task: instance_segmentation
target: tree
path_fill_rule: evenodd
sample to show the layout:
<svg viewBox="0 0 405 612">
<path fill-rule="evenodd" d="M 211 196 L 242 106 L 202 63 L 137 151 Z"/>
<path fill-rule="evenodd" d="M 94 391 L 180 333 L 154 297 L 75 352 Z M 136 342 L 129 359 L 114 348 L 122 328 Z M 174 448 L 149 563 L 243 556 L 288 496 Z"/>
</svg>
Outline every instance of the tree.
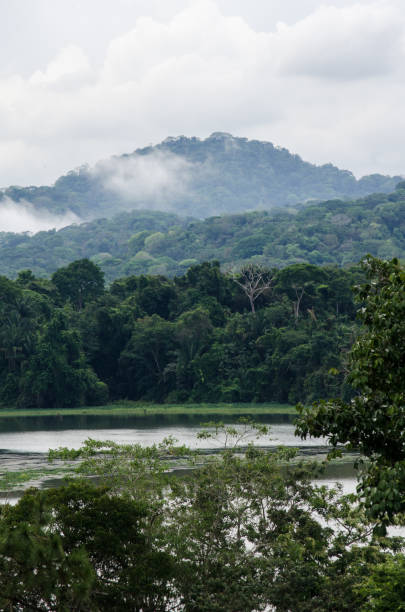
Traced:
<svg viewBox="0 0 405 612">
<path fill-rule="evenodd" d="M 64 301 L 70 300 L 77 310 L 81 310 L 87 301 L 97 298 L 103 293 L 104 287 L 104 274 L 99 267 L 88 259 L 82 259 L 73 262 L 66 267 L 59 268 L 52 276 L 52 281 L 57 288 Z"/>
<path fill-rule="evenodd" d="M 89 562 L 86 552 L 79 548 L 67 555 L 63 548 L 60 534 L 49 531 L 49 515 L 45 518 L 46 514 L 41 493 L 32 490 L 24 494 L 16 507 L 6 506 L 0 510 L 0 609 L 21 612 L 28 610 L 45 611 L 74 610 L 78 612 L 89 610 L 89 594 L 95 577 Z"/>
<path fill-rule="evenodd" d="M 45 502 L 53 514 L 51 531 L 61 535 L 63 548 L 68 556 L 78 549 L 85 549 L 95 577 L 91 595 L 92 609 L 117 611 L 125 609 L 146 612 L 157 612 L 166 610 L 166 598 L 170 593 L 170 580 L 173 575 L 173 564 L 168 554 L 160 550 L 156 530 L 151 529 L 152 513 L 145 500 L 138 498 L 137 500 L 109 495 L 107 489 L 98 488 L 79 481 L 61 489 L 53 489 L 45 497 Z"/>
<path fill-rule="evenodd" d="M 356 449 L 368 459 L 363 467 L 359 490 L 370 516 L 379 520 L 382 528 L 393 519 L 396 514 L 405 511 L 405 410 L 405 270 L 398 260 L 382 261 L 369 256 L 362 262 L 369 279 L 367 283 L 357 288 L 357 295 L 362 304 L 359 314 L 365 328 L 352 347 L 348 367 L 348 380 L 358 392 L 349 404 L 339 400 L 319 402 L 311 408 L 300 407 L 300 417 L 297 427 L 297 433 L 302 436 L 327 436 L 332 445 L 344 444 L 350 449 Z"/>
<path fill-rule="evenodd" d="M 273 281 L 273 276 L 271 271 L 266 269 L 261 266 L 253 264 L 250 264 L 243 267 L 237 276 L 234 277 L 234 281 L 242 288 L 248 299 L 252 313 L 255 313 L 255 303 L 259 296 L 270 291 Z"/>
<path fill-rule="evenodd" d="M 110 495 L 107 488 L 101 488 L 79 481 L 60 488 L 47 491 L 28 490 L 15 508 L 8 507 L 0 524 L 0 605 L 2 610 L 72 610 L 77 611 L 96 610 L 158 612 L 167 610 L 166 601 L 171 592 L 174 565 L 167 552 L 160 550 L 156 531 L 151 530 L 151 512 L 145 501 L 131 499 Z"/>
<path fill-rule="evenodd" d="M 204 349 L 207 345 L 213 332 L 213 326 L 210 319 L 209 314 L 203 307 L 199 306 L 191 310 L 182 313 L 178 318 L 176 322 L 176 337 L 179 347 L 179 354 L 184 362 L 190 361 Z"/>
<path fill-rule="evenodd" d="M 370 574 L 360 583 L 359 590 L 360 594 L 364 597 L 365 601 L 361 609 L 362 612 L 403 612 L 405 609 L 405 559 L 404 555 L 398 554 L 394 556 L 388 555 L 384 561 L 370 568 Z"/>
<path fill-rule="evenodd" d="M 46 298 L 27 290 L 21 290 L 9 301 L 1 295 L 0 302 L 0 400 L 7 404 L 14 403 L 19 395 L 21 378 L 26 368 L 28 361 L 35 351 L 38 329 L 43 322 L 44 314 L 48 314 L 50 306 Z"/>
<path fill-rule="evenodd" d="M 372 529 L 353 496 L 341 496 L 339 491 L 313 485 L 314 466 L 290 462 L 296 456 L 292 449 L 280 449 L 278 453 L 269 454 L 257 448 L 243 437 L 253 433 L 266 434 L 266 427 L 257 427 L 253 430 L 247 421 L 238 427 L 209 424 L 215 431 L 202 432 L 201 437 L 219 436 L 219 442 L 226 448 L 220 455 L 207 462 L 188 478 L 172 481 L 167 523 L 173 553 L 180 567 L 175 581 L 184 612 L 232 612 L 274 609 L 280 612 L 295 610 L 302 612 L 350 612 L 359 609 L 364 599 L 356 587 L 367 576 L 374 565 L 385 560 L 384 547 L 390 548 L 391 542 L 373 540 Z M 244 457 L 238 447 L 246 444 Z"/>
<path fill-rule="evenodd" d="M 162 552 L 162 573 L 153 574 L 156 569 L 152 562 L 151 569 L 157 594 L 166 593 L 165 607 L 159 609 L 183 612 L 259 612 L 270 608 L 282 612 L 327 612 L 360 610 L 366 598 L 360 587 L 376 566 L 390 558 L 385 551 L 401 550 L 401 542 L 373 537 L 373 529 L 353 496 L 341 496 L 340 491 L 317 486 L 312 483 L 315 474 L 313 466 L 293 461 L 296 453 L 289 448 L 270 454 L 249 443 L 252 434 L 266 435 L 266 426 L 252 426 L 246 419 L 234 428 L 210 423 L 210 431 L 201 432 L 200 438 L 217 437 L 225 451 L 202 460 L 185 448 L 176 448 L 171 440 L 149 448 L 88 440 L 80 451 L 57 450 L 52 456 L 82 459 L 78 470 L 86 476 L 97 475 L 99 482 L 109 487 L 109 495 L 117 496 L 117 502 L 100 502 L 78 493 L 77 497 L 64 494 L 63 515 L 55 503 L 56 523 L 70 542 L 70 525 L 74 526 L 72 550 L 82 542 L 92 563 L 104 562 L 97 571 L 99 591 L 110 591 L 101 587 L 105 569 L 110 567 L 110 549 L 116 557 L 110 588 L 112 594 L 116 584 L 121 584 L 125 594 L 125 571 L 121 574 L 121 557 L 125 557 L 128 568 L 138 563 L 140 575 L 156 548 Z M 118 509 L 121 500 L 133 501 L 147 510 L 147 514 L 134 519 L 135 527 L 122 524 Z M 140 548 L 139 558 L 133 559 L 131 555 L 143 533 L 149 534 L 149 548 Z M 190 473 L 174 479 L 169 467 L 179 467 L 179 458 L 182 465 L 196 468 Z M 113 542 L 106 545 L 104 529 L 98 532 L 100 525 L 111 526 Z M 86 513 L 89 508 L 96 511 L 93 525 Z M 126 541 L 129 533 L 132 541 L 121 552 L 118 547 Z M 112 517 L 104 510 L 112 503 Z M 126 516 L 127 506 L 124 502 L 122 516 Z M 166 553 L 171 561 L 168 568 Z"/>
<path fill-rule="evenodd" d="M 162 401 L 168 390 L 170 375 L 166 368 L 170 361 L 171 356 L 176 345 L 174 341 L 175 331 L 174 324 L 163 319 L 155 314 L 150 317 L 139 318 L 134 325 L 132 335 L 120 357 L 119 364 L 123 394 L 132 399 L 146 398 Z"/>
<path fill-rule="evenodd" d="M 308 264 L 294 264 L 278 272 L 275 286 L 276 290 L 281 290 L 286 293 L 291 297 L 293 305 L 293 312 L 296 323 L 300 316 L 302 302 L 305 301 L 305 306 L 308 310 L 312 306 L 312 317 L 314 316 L 313 303 L 315 298 L 316 288 L 317 284 L 327 281 L 327 274 L 325 270 L 316 266 Z"/>
<path fill-rule="evenodd" d="M 32 406 L 41 407 L 53 407 L 76 406 L 81 405 L 90 398 L 90 403 L 100 403 L 96 397 L 108 399 L 108 387 L 98 379 L 86 362 L 81 343 L 81 338 L 76 330 L 69 328 L 67 318 L 61 311 L 56 311 L 50 321 L 42 327 L 39 333 L 33 350 L 22 373 L 19 385 L 21 391 L 16 401 L 20 407 Z"/>
<path fill-rule="evenodd" d="M 207 299 L 212 302 L 214 299 L 218 304 L 225 305 L 230 305 L 232 301 L 232 281 L 225 275 L 221 273 L 219 262 L 215 260 L 191 266 L 184 275 L 174 279 L 175 285 L 178 289 L 181 299 L 178 298 L 178 303 L 177 310 L 180 311 L 190 310 L 198 304 L 207 304 Z"/>
</svg>

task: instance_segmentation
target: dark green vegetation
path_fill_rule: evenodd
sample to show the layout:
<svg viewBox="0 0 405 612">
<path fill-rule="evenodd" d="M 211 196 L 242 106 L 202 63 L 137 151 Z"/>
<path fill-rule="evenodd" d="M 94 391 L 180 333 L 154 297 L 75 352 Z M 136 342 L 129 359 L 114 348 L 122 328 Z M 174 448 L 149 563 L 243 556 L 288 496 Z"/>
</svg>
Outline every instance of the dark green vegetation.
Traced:
<svg viewBox="0 0 405 612">
<path fill-rule="evenodd" d="M 202 432 L 199 437 L 219 436 L 225 451 L 204 460 L 170 439 L 149 448 L 88 440 L 80 450 L 59 449 L 51 453 L 51 459 L 79 460 L 75 480 L 62 488 L 43 492 L 29 490 L 15 507 L 5 506 L 0 513 L 0 606 L 6 610 L 113 610 L 201 612 L 254 612 L 272 608 L 278 612 L 395 611 L 404 610 L 405 556 L 404 539 L 386 537 L 385 526 L 396 521 L 403 524 L 404 464 L 403 440 L 405 315 L 405 271 L 398 261 L 385 262 L 368 257 L 363 264 L 368 281 L 357 289 L 364 327 L 352 346 L 348 360 L 349 380 L 357 391 L 350 403 L 339 400 L 319 402 L 311 409 L 301 408 L 300 434 L 328 435 L 333 445 L 345 443 L 366 455 L 360 499 L 311 484 L 319 467 L 297 463 L 294 451 L 286 449 L 270 454 L 246 443 L 244 435 L 253 432 L 245 419 L 239 427 L 217 424 L 215 433 Z M 274 273 L 271 292 L 264 292 L 255 299 L 255 313 L 232 310 L 230 304 L 247 298 L 246 279 L 252 279 L 252 269 L 239 273 L 239 284 L 221 274 L 216 264 L 193 267 L 184 277 L 166 282 L 175 293 L 179 282 L 186 305 L 199 296 L 193 307 L 170 318 L 171 301 L 160 302 L 168 318 L 155 313 L 133 319 L 132 334 L 124 351 L 125 360 L 141 352 L 155 368 L 136 362 L 142 372 L 154 372 L 156 389 L 167 381 L 158 374 L 175 370 L 159 362 L 160 354 L 170 356 L 169 341 L 176 337 L 176 370 L 202 356 L 198 349 L 212 350 L 207 340 L 216 328 L 226 330 L 234 318 L 245 346 L 249 346 L 248 330 L 259 329 L 265 321 L 273 323 L 262 336 L 274 337 L 307 334 L 307 348 L 293 347 L 288 364 L 299 354 L 301 369 L 313 359 L 313 339 L 339 326 L 353 333 L 349 311 L 354 305 L 341 299 L 349 277 L 352 282 L 360 273 L 298 265 Z M 151 286 L 131 277 L 112 284 L 110 295 L 85 293 L 80 302 L 72 294 L 72 305 L 53 306 L 59 314 L 75 313 L 78 319 L 119 296 L 115 309 L 151 303 L 139 291 Z M 37 281 L 25 273 L 23 283 L 41 287 L 63 303 L 63 297 L 45 281 Z M 169 467 L 188 459 L 193 470 L 179 478 L 169 474 Z M 286 303 L 294 323 L 288 329 L 278 325 Z M 17 368 L 17 347 L 6 353 L 12 371 Z M 89 262 L 75 262 L 75 272 L 85 271 L 88 285 Z M 18 284 L 2 280 L 10 295 Z M 101 487 L 89 485 L 88 476 L 97 476 Z M 255 433 L 266 434 L 266 426 L 252 426 Z M 272 359 L 282 363 L 284 353 L 272 353 Z M 187 368 L 187 382 L 193 378 L 193 368 Z M 69 280 L 71 269 L 57 276 Z M 171 337 L 168 325 L 173 325 L 177 335 Z M 225 295 L 237 301 L 225 304 Z M 240 362 L 240 356 L 233 352 L 233 361 Z M 327 375 L 339 374 L 333 366 Z M 268 283 L 268 270 L 262 278 Z"/>
<path fill-rule="evenodd" d="M 333 264 L 344 266 L 358 262 L 365 253 L 384 258 L 405 258 L 405 183 L 401 182 L 392 194 L 376 194 L 354 201 L 333 200 L 282 211 L 262 212 L 210 218 L 203 221 L 183 219 L 173 214 L 139 211 L 121 214 L 110 220 L 101 219 L 77 226 L 71 226 L 58 231 L 41 232 L 35 235 L 0 233 L 0 273 L 15 277 L 20 269 L 30 268 L 37 275 L 46 276 L 75 259 L 88 258 L 101 266 L 108 281 L 129 274 L 164 274 L 170 276 L 184 274 L 190 265 L 213 259 L 219 260 L 223 267 L 236 269 L 249 262 L 275 267 L 306 262 L 317 265 Z"/>
<path fill-rule="evenodd" d="M 404 523 L 405 461 L 404 430 L 405 383 L 405 270 L 396 259 L 386 262 L 368 257 L 364 263 L 369 282 L 358 288 L 358 297 L 363 303 L 360 313 L 364 326 L 363 332 L 354 343 L 349 360 L 349 379 L 357 392 L 350 403 L 332 400 L 315 404 L 311 409 L 301 407 L 297 430 L 301 435 L 328 436 L 332 445 L 345 444 L 347 448 L 360 450 L 367 459 L 362 468 L 358 493 L 367 518 L 376 522 L 374 534 L 385 534 L 388 525 Z M 384 561 L 370 568 L 370 576 L 362 582 L 357 591 L 358 595 L 365 598 L 364 610 L 392 611 L 399 612 L 405 609 L 405 558 L 403 554 L 388 555 Z"/>
<path fill-rule="evenodd" d="M 0 272 L 14 278 L 21 269 L 30 268 L 36 275 L 47 276 L 55 272 L 58 267 L 65 266 L 78 258 L 92 258 L 94 262 L 102 265 L 108 279 L 112 279 L 124 273 L 125 261 L 144 248 L 144 241 L 148 236 L 165 232 L 174 227 L 181 228 L 187 221 L 171 213 L 138 211 L 132 213 L 123 213 L 116 216 L 113 220 L 99 219 L 85 224 L 69 226 L 59 231 L 40 232 L 32 236 L 28 234 L 0 233 Z M 177 267 L 184 272 L 191 263 L 187 261 Z M 148 270 L 148 266 L 141 266 L 140 272 Z M 151 257 L 145 256 L 143 260 L 152 261 Z M 160 268 L 154 272 L 159 274 Z M 142 260 L 142 254 L 137 258 Z"/>
<path fill-rule="evenodd" d="M 270 143 L 233 137 L 227 134 L 215 133 L 205 140 L 183 137 L 167 139 L 159 145 L 138 150 L 131 154 L 112 158 L 98 164 L 92 169 L 85 167 L 61 177 L 50 187 L 9 187 L 0 194 L 14 201 L 30 202 L 35 208 L 59 213 L 71 210 L 84 220 L 104 216 L 111 217 L 118 211 L 152 207 L 156 210 L 175 210 L 184 215 L 206 217 L 215 214 L 226 214 L 295 204 L 311 199 L 323 199 L 339 197 L 360 197 L 373 192 L 390 192 L 401 178 L 375 174 L 356 180 L 352 173 L 328 164 L 319 167 L 303 161 L 300 157 Z"/>
<path fill-rule="evenodd" d="M 48 491 L 28 490 L 16 506 L 4 506 L 0 512 L 0 608 L 13 611 L 38 610 L 172 612 L 259 612 L 271 607 L 279 612 L 327 612 L 382 609 L 401 610 L 399 606 L 374 608 L 374 604 L 385 600 L 396 603 L 400 595 L 389 594 L 381 579 L 383 569 L 389 568 L 390 586 L 400 584 L 398 572 L 403 566 L 403 540 L 373 536 L 373 524 L 369 523 L 352 496 L 341 497 L 339 492 L 310 484 L 315 472 L 308 466 L 291 462 L 295 453 L 286 450 L 268 454 L 250 445 L 245 456 L 240 455 L 232 440 L 240 438 L 240 431 L 218 427 L 217 433 L 229 440 L 225 451 L 181 478 L 173 478 L 166 471 L 169 457 L 192 457 L 187 449 L 174 447 L 172 442 L 148 448 L 90 441 L 78 452 L 60 451 L 57 456 L 82 458 L 78 477 L 66 486 Z M 87 475 L 97 475 L 102 486 L 97 488 L 88 483 Z"/>
<path fill-rule="evenodd" d="M 106 290 L 99 267 L 87 260 L 80 260 L 56 271 L 51 280 L 38 279 L 29 271 L 21 272 L 15 282 L 0 276 L 0 400 L 4 406 L 51 408 L 106 404 L 109 398 L 166 402 L 265 402 L 294 403 L 332 396 L 346 398 L 352 393 L 344 378 L 344 357 L 356 333 L 355 312 L 351 287 L 360 277 L 360 271 L 300 264 L 273 271 L 255 267 L 241 271 L 236 279 L 223 273 L 216 262 L 192 266 L 185 275 L 170 280 L 162 276 L 131 276 L 117 280 Z M 248 296 L 251 274 L 257 275 L 257 282 L 268 288 L 253 299 L 254 313 Z"/>
<path fill-rule="evenodd" d="M 233 417 L 263 415 L 289 415 L 293 416 L 297 414 L 295 407 L 287 404 L 271 403 L 222 403 L 218 402 L 212 403 L 201 402 L 197 404 L 155 404 L 148 402 L 124 400 L 118 400 L 113 403 L 105 405 L 65 408 L 60 408 L 56 411 L 58 416 L 102 415 L 107 416 L 153 416 L 176 415 L 201 415 L 208 418 Z M 54 408 L 27 409 L 3 408 L 0 412 L 0 420 L 14 417 L 47 416 L 55 415 Z"/>
<path fill-rule="evenodd" d="M 349 449 L 357 448 L 368 460 L 364 467 L 360 489 L 367 511 L 372 518 L 380 521 L 382 528 L 391 522 L 395 516 L 405 511 L 404 495 L 405 487 L 405 442 L 404 438 L 405 422 L 405 270 L 398 261 L 384 262 L 369 257 L 363 262 L 369 281 L 358 289 L 358 296 L 364 305 L 359 312 L 365 329 L 353 345 L 349 362 L 349 380 L 357 392 L 350 403 L 337 400 L 320 402 L 311 409 L 302 407 L 298 431 L 301 435 L 328 436 L 332 445 L 346 444 Z"/>
</svg>

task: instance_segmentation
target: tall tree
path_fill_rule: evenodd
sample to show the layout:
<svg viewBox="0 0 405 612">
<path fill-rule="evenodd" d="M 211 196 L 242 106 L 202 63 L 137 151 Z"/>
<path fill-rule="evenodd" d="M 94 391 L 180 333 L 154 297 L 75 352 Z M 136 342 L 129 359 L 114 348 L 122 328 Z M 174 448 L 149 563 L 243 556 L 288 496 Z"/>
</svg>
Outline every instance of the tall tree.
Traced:
<svg viewBox="0 0 405 612">
<path fill-rule="evenodd" d="M 339 400 L 322 401 L 309 408 L 300 407 L 301 416 L 298 422 L 297 431 L 301 436 L 327 436 L 332 445 L 344 444 L 350 449 L 357 449 L 368 459 L 363 468 L 360 490 L 370 515 L 380 520 L 382 528 L 397 514 L 405 511 L 405 360 L 405 270 L 398 260 L 382 261 L 369 256 L 362 262 L 369 279 L 367 283 L 357 288 L 357 295 L 362 304 L 359 315 L 364 325 L 364 330 L 353 345 L 349 363 L 349 380 L 358 392 L 349 404 Z"/>
<path fill-rule="evenodd" d="M 273 281 L 273 275 L 271 271 L 261 266 L 253 264 L 248 264 L 242 268 L 238 274 L 234 277 L 234 281 L 242 288 L 248 299 L 252 313 L 255 313 L 255 303 L 259 296 L 265 293 L 269 293 L 271 289 Z"/>
<path fill-rule="evenodd" d="M 66 267 L 60 268 L 53 274 L 52 281 L 56 286 L 61 296 L 64 301 L 70 300 L 77 309 L 81 310 L 87 301 L 95 299 L 103 293 L 104 287 L 104 274 L 99 267 L 88 259 L 82 259 L 73 262 Z"/>
</svg>

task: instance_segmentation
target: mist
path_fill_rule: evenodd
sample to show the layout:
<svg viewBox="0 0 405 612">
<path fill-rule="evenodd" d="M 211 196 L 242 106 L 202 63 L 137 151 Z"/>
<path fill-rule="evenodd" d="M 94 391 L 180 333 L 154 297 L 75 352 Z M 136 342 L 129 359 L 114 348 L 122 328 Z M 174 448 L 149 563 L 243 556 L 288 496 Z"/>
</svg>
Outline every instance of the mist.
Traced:
<svg viewBox="0 0 405 612">
<path fill-rule="evenodd" d="M 16 232 L 14 233 L 28 232 L 34 234 L 40 231 L 55 229 L 60 229 L 74 223 L 80 223 L 81 219 L 76 215 L 70 211 L 61 215 L 56 215 L 44 210 L 39 210 L 35 208 L 28 202 L 24 200 L 16 202 L 7 197 L 0 201 L 0 231 L 7 232 Z"/>
<path fill-rule="evenodd" d="M 96 178 L 102 182 L 104 188 L 117 194 L 124 200 L 127 209 L 147 208 L 154 210 L 176 211 L 176 202 L 185 198 L 191 196 L 193 180 L 198 164 L 193 164 L 181 157 L 171 153 L 159 151 L 154 151 L 145 155 L 134 154 L 126 157 L 114 158 L 100 162 L 90 171 Z"/>
</svg>

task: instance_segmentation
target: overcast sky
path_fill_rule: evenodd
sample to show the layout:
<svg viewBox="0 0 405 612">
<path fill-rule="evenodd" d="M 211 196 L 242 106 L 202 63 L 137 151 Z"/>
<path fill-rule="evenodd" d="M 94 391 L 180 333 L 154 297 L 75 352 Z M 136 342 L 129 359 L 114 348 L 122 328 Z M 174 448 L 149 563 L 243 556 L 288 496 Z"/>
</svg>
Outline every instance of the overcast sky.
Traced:
<svg viewBox="0 0 405 612">
<path fill-rule="evenodd" d="M 270 141 L 317 163 L 332 163 L 355 172 L 357 176 L 374 172 L 405 175 L 405 0 L 248 0 L 42 0 L 0 0 L 1 45 L 0 64 L 0 185 L 50 184 L 61 174 L 80 165 L 125 152 L 181 134 L 205 137 L 215 130 Z"/>
</svg>

